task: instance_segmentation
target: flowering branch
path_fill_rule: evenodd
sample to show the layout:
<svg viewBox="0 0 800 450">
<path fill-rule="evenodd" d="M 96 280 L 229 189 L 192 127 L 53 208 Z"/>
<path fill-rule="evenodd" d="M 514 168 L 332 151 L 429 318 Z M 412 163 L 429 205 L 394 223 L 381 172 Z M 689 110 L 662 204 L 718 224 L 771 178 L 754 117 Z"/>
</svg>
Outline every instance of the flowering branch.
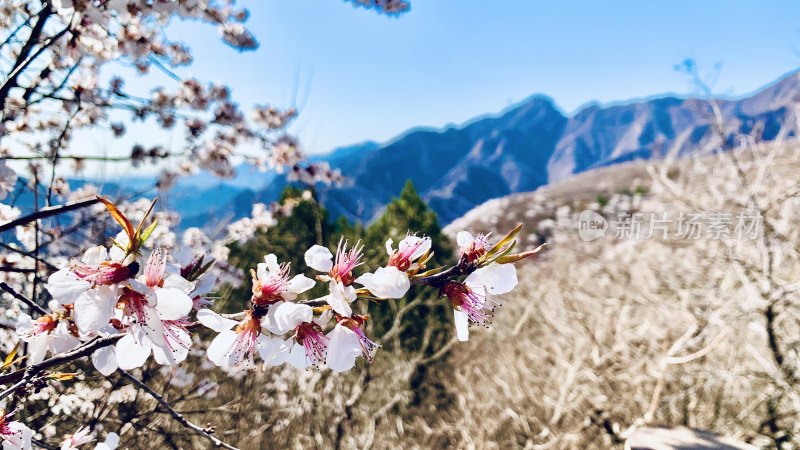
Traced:
<svg viewBox="0 0 800 450">
<path fill-rule="evenodd" d="M 56 355 L 37 364 L 34 364 L 25 369 L 21 369 L 4 375 L 0 375 L 0 384 L 5 384 L 20 381 L 28 370 L 34 374 L 51 368 L 59 365 L 71 362 L 83 357 L 91 355 L 94 351 L 114 344 L 127 334 L 117 334 L 112 336 L 102 337 L 97 337 L 70 351 Z"/>
</svg>

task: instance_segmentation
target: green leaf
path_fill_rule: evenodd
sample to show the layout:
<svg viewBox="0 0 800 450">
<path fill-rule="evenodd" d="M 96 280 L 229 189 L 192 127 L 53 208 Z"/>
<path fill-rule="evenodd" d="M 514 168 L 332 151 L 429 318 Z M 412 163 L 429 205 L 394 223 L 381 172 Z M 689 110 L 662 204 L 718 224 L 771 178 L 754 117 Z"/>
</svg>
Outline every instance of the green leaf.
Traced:
<svg viewBox="0 0 800 450">
<path fill-rule="evenodd" d="M 540 251 L 547 244 L 545 243 L 532 250 L 527 251 L 511 255 L 506 255 L 500 256 L 496 258 L 496 262 L 500 264 L 504 264 L 516 262 L 527 258 L 534 255 Z"/>
<path fill-rule="evenodd" d="M 148 209 L 142 218 L 135 231 L 135 235 L 137 238 L 141 237 L 141 233 L 143 225 L 152 212 L 158 200 L 158 197 L 155 197 L 152 201 Z M 140 242 L 145 242 L 146 238 L 145 239 Z"/>
<path fill-rule="evenodd" d="M 153 221 L 148 227 L 141 232 L 141 234 L 138 239 L 139 239 L 139 244 L 141 245 L 145 243 L 148 239 L 154 230 L 157 225 L 158 221 L 158 218 L 157 218 L 153 220 Z"/>
<path fill-rule="evenodd" d="M 510 245 L 520 231 L 522 227 L 522 223 L 520 223 L 488 251 L 484 257 L 487 260 L 493 257 L 502 250 L 505 250 L 506 246 Z"/>
</svg>

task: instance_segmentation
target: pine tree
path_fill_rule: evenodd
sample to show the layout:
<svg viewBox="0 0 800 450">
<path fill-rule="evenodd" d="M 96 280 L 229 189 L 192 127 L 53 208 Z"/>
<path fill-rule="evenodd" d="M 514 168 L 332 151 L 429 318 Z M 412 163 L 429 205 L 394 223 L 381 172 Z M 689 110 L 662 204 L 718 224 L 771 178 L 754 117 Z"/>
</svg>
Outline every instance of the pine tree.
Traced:
<svg viewBox="0 0 800 450">
<path fill-rule="evenodd" d="M 453 250 L 448 238 L 443 234 L 436 215 L 418 194 L 409 179 L 398 197 L 388 204 L 380 218 L 368 227 L 364 236 L 367 264 L 373 269 L 386 264 L 387 256 L 385 249 L 386 238 L 393 238 L 395 248 L 408 232 L 412 232 L 431 237 L 433 244 L 434 257 L 428 264 L 429 269 L 444 265 L 452 259 Z M 447 301 L 441 300 L 430 306 L 423 304 L 413 310 L 403 318 L 405 330 L 401 335 L 402 346 L 407 350 L 416 351 L 420 349 L 424 332 L 428 326 L 432 332 L 428 350 L 438 348 L 448 340 L 451 332 L 452 313 Z M 373 332 L 380 337 L 392 325 L 394 318 L 394 311 L 421 296 L 434 300 L 439 294 L 435 289 L 429 288 L 412 287 L 405 299 L 395 301 L 394 309 L 386 300 L 370 307 L 373 320 Z"/>
<path fill-rule="evenodd" d="M 319 205 L 312 191 L 312 198 L 302 199 L 303 191 L 290 185 L 283 192 L 280 199 L 280 204 L 296 203 L 290 215 L 278 217 L 277 223 L 264 231 L 257 232 L 254 238 L 244 244 L 235 243 L 230 245 L 229 262 L 245 272 L 245 282 L 238 288 L 230 290 L 228 295 L 223 296 L 225 304 L 221 306 L 232 310 L 246 308 L 251 295 L 252 286 L 249 277 L 249 270 L 256 267 L 258 263 L 264 262 L 264 256 L 271 253 L 275 254 L 279 262 L 290 262 L 293 273 L 305 273 L 313 278 L 312 271 L 307 270 L 304 260 L 304 251 L 316 244 L 330 246 L 334 227 L 329 224 L 327 211 Z M 318 286 L 308 294 L 323 294 L 324 287 Z"/>
</svg>

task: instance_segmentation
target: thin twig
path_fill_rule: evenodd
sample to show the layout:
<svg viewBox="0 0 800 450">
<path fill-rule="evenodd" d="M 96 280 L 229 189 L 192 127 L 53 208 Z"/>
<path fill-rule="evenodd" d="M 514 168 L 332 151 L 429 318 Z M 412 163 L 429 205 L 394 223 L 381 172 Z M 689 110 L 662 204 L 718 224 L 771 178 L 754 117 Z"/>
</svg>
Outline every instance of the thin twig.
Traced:
<svg viewBox="0 0 800 450">
<path fill-rule="evenodd" d="M 37 220 L 65 213 L 93 205 L 99 202 L 99 199 L 95 198 L 89 198 L 91 199 L 82 200 L 66 204 L 44 208 L 36 212 L 16 219 L 2 224 L 0 224 L 0 233 L 10 230 L 19 225 L 23 225 Z"/>
<path fill-rule="evenodd" d="M 238 450 L 238 449 L 222 441 L 214 436 L 203 428 L 191 422 L 178 412 L 159 394 L 146 384 L 122 369 L 118 369 L 119 373 L 146 392 L 164 408 L 183 426 L 194 431 L 212 442 L 215 446 L 224 448 L 230 450 Z"/>
<path fill-rule="evenodd" d="M 41 315 L 48 315 L 47 311 L 33 301 L 34 300 L 29 299 L 18 292 L 10 286 L 5 282 L 0 282 L 0 289 L 6 292 L 29 307 L 31 310 L 35 311 Z"/>
</svg>

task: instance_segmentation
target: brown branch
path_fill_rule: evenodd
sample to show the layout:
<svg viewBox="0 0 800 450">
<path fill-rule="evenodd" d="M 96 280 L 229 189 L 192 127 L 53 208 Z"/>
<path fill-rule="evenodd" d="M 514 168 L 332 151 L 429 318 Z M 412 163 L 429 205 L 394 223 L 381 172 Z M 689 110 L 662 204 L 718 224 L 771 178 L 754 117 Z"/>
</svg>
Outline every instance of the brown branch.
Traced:
<svg viewBox="0 0 800 450">
<path fill-rule="evenodd" d="M 31 310 L 35 311 L 41 315 L 45 315 L 48 314 L 47 311 L 33 301 L 34 300 L 29 299 L 18 292 L 10 286 L 5 282 L 0 282 L 0 289 L 8 293 L 16 299 L 28 306 Z"/>
<path fill-rule="evenodd" d="M 10 230 L 19 225 L 23 225 L 41 219 L 65 213 L 93 205 L 100 201 L 96 198 L 89 198 L 91 199 L 82 200 L 62 205 L 47 207 L 42 209 L 37 212 L 16 219 L 2 224 L 0 224 L 0 233 Z"/>
<path fill-rule="evenodd" d="M 146 392 L 174 417 L 173 418 L 186 428 L 190 429 L 212 442 L 215 446 L 224 448 L 230 450 L 238 450 L 238 449 L 218 439 L 205 429 L 191 422 L 178 412 L 159 394 L 143 382 L 134 377 L 130 374 L 122 369 L 117 370 L 122 376 L 130 381 Z"/>
<path fill-rule="evenodd" d="M 42 51 L 47 47 L 42 46 L 38 52 L 29 58 L 29 56 L 35 45 L 39 44 L 39 40 L 44 30 L 45 24 L 52 13 L 52 8 L 50 2 L 45 2 L 43 8 L 38 14 L 36 23 L 33 27 L 27 41 L 23 46 L 5 82 L 0 87 L 0 109 L 4 107 L 6 99 L 11 89 L 17 86 L 17 79 L 21 71 Z"/>
<path fill-rule="evenodd" d="M 39 363 L 4 375 L 0 375 L 0 384 L 6 384 L 16 382 L 22 379 L 27 370 L 31 370 L 31 373 L 36 373 L 63 364 L 74 361 L 80 358 L 91 355 L 96 350 L 114 344 L 126 334 L 121 333 L 111 336 L 93 339 L 78 347 L 72 350 L 50 358 Z"/>
<path fill-rule="evenodd" d="M 27 268 L 22 268 L 11 266 L 0 266 L 0 272 L 11 273 L 35 273 L 37 269 Z"/>
</svg>

